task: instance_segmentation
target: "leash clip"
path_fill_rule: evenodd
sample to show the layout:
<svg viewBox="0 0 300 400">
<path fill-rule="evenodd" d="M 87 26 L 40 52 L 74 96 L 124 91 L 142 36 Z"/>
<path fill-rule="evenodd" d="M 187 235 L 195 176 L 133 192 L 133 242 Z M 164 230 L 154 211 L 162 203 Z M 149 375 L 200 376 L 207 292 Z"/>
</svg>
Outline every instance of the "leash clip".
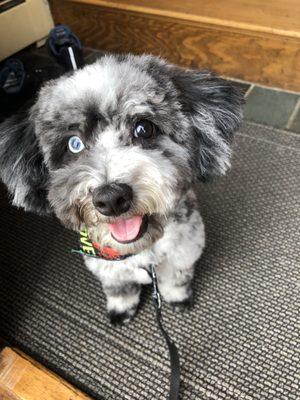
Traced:
<svg viewBox="0 0 300 400">
<path fill-rule="evenodd" d="M 151 275 L 153 288 L 152 295 L 154 301 L 156 305 L 159 310 L 161 309 L 161 297 L 158 288 L 157 277 L 154 265 L 152 264 L 150 264 Z"/>
</svg>

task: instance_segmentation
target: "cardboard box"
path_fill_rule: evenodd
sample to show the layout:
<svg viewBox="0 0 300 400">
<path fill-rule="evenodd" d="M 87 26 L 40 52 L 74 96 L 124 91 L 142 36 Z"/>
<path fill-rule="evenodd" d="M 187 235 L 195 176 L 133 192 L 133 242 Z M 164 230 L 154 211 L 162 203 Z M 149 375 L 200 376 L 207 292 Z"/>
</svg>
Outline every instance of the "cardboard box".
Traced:
<svg viewBox="0 0 300 400">
<path fill-rule="evenodd" d="M 7 0 L 3 1 L 0 1 L 0 61 L 18 51 L 35 42 L 41 41 L 42 39 L 46 37 L 53 26 L 53 21 L 48 2 L 45 0 Z"/>
</svg>

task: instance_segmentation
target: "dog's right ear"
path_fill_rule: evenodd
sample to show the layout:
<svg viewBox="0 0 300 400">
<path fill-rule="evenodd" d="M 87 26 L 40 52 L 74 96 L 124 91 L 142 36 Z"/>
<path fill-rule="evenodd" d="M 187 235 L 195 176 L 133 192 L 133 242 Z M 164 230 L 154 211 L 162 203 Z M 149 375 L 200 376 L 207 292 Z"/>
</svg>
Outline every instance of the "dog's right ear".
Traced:
<svg viewBox="0 0 300 400">
<path fill-rule="evenodd" d="M 13 205 L 24 208 L 25 211 L 31 211 L 40 214 L 45 214 L 51 212 L 47 198 L 47 188 L 48 174 L 46 166 L 36 138 L 33 119 L 29 112 L 24 112 L 20 114 L 9 118 L 0 124 L 0 178 L 7 187 L 12 199 Z"/>
<path fill-rule="evenodd" d="M 206 181 L 210 180 L 219 175 L 223 175 L 230 166 L 231 149 L 234 132 L 237 130 L 242 118 L 242 106 L 244 102 L 243 94 L 238 88 L 228 81 L 220 78 L 207 71 L 188 70 L 177 67 L 169 66 L 169 75 L 178 92 L 178 98 L 182 106 L 182 110 L 189 119 L 192 130 L 194 142 L 193 151 L 195 155 L 195 170 L 199 179 Z"/>
</svg>

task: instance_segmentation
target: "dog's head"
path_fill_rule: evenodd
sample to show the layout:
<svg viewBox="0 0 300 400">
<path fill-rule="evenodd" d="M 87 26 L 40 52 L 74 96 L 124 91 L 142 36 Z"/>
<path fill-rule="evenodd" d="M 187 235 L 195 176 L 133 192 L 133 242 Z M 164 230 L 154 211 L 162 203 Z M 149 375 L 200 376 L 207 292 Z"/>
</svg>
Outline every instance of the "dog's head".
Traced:
<svg viewBox="0 0 300 400">
<path fill-rule="evenodd" d="M 64 76 L 48 83 L 41 89 L 38 99 L 27 118 L 13 118 L 2 124 L 0 140 L 0 158 L 1 176 L 12 194 L 14 204 L 40 213 L 52 209 L 63 224 L 75 230 L 87 227 L 93 239 L 117 249 L 122 253 L 137 252 L 148 247 L 162 235 L 164 224 L 180 198 L 196 178 L 206 179 L 224 173 L 230 165 L 230 146 L 233 132 L 240 123 L 242 96 L 231 84 L 208 73 L 181 69 L 166 63 L 160 59 L 148 56 L 137 57 L 129 56 L 107 56 L 69 76 Z"/>
</svg>

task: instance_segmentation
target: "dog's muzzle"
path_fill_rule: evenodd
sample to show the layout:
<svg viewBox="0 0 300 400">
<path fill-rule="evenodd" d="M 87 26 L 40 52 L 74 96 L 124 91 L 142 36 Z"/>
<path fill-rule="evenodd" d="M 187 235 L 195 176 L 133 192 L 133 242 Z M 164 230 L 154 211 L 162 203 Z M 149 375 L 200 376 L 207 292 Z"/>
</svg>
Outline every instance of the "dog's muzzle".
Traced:
<svg viewBox="0 0 300 400">
<path fill-rule="evenodd" d="M 147 229 L 148 221 L 147 217 L 142 215 L 135 215 L 125 218 L 121 216 L 129 211 L 130 211 L 133 201 L 133 190 L 129 185 L 122 183 L 113 183 L 104 185 L 94 190 L 92 199 L 95 207 L 99 213 L 105 216 L 114 218 L 113 222 L 108 224 L 109 230 L 113 239 L 120 243 L 125 244 L 131 243 L 140 239 Z"/>
</svg>

